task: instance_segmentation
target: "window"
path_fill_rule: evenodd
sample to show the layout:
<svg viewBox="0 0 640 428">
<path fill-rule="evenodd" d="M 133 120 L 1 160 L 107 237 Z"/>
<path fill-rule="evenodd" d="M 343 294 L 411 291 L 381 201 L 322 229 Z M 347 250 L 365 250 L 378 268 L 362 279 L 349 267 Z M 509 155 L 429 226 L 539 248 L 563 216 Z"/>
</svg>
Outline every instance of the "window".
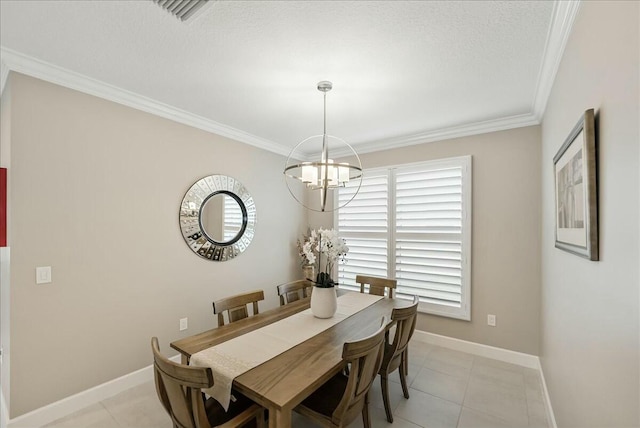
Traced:
<svg viewBox="0 0 640 428">
<path fill-rule="evenodd" d="M 359 274 L 389 277 L 398 279 L 397 296 L 404 297 L 418 295 L 420 299 L 419 311 L 468 320 L 470 315 L 471 197 L 471 156 L 461 157 L 365 171 L 360 190 L 351 203 L 337 211 L 335 222 L 341 236 L 346 239 L 349 250 L 347 261 L 339 265 L 339 283 L 346 288 L 356 287 L 355 276 Z M 344 188 L 339 188 L 338 204 L 351 198 L 357 186 L 349 182 Z"/>
</svg>

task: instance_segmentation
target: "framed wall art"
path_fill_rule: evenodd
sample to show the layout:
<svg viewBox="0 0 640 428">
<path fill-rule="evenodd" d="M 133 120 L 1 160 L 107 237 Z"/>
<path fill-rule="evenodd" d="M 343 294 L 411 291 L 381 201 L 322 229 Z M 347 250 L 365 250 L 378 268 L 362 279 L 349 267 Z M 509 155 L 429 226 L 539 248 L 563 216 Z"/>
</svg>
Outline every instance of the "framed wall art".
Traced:
<svg viewBox="0 0 640 428">
<path fill-rule="evenodd" d="M 598 206 L 597 183 L 597 163 L 594 109 L 589 109 L 584 113 L 554 157 L 556 238 L 554 245 L 558 248 L 594 261 L 599 260 L 598 247 Z"/>
</svg>

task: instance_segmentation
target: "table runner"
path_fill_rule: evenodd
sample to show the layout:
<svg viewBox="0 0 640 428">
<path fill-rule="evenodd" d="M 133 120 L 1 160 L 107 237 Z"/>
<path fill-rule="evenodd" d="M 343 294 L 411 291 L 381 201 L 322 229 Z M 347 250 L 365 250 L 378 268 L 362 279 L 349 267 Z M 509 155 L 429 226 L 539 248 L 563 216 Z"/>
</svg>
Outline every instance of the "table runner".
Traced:
<svg viewBox="0 0 640 428">
<path fill-rule="evenodd" d="M 333 318 L 323 319 L 314 317 L 310 309 L 300 312 L 281 320 L 212 347 L 193 354 L 190 359 L 190 366 L 211 367 L 214 380 L 214 387 L 204 391 L 215 399 L 227 410 L 231 399 L 231 389 L 234 378 L 265 362 L 307 340 L 371 305 L 383 297 L 359 293 L 348 293 L 338 298 L 337 311 Z"/>
</svg>

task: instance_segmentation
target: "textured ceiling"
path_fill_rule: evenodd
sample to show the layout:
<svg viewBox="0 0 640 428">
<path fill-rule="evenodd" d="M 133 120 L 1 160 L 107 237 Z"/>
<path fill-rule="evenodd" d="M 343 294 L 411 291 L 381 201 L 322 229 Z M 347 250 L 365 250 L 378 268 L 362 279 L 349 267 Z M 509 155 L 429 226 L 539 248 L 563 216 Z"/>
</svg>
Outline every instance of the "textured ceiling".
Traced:
<svg viewBox="0 0 640 428">
<path fill-rule="evenodd" d="M 0 43 L 6 52 L 18 53 L 174 107 L 289 150 L 302 139 L 322 132 L 322 95 L 314 88 L 319 80 L 331 80 L 335 87 L 328 95 L 328 131 L 367 151 L 366 144 L 410 137 L 476 123 L 532 114 L 554 6 L 551 1 L 342 1 L 217 1 L 194 20 L 183 24 L 151 1 L 1 1 Z"/>
</svg>

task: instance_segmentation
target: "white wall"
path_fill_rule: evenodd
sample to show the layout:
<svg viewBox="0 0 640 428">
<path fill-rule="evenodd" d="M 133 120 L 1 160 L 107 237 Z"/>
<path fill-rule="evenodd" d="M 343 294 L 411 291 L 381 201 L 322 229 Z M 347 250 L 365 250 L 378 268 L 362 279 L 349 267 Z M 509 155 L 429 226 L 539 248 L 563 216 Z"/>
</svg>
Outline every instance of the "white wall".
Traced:
<svg viewBox="0 0 640 428">
<path fill-rule="evenodd" d="M 217 326 L 210 303 L 215 299 L 249 290 L 265 289 L 266 301 L 260 304 L 262 310 L 278 306 L 276 284 L 301 277 L 294 243 L 306 228 L 306 212 L 289 196 L 283 178 L 284 157 L 114 103 L 12 72 L 8 83 L 12 95 L 11 112 L 10 224 L 11 268 L 10 282 L 11 378 L 10 414 L 12 418 L 151 364 L 150 338 L 158 335 L 163 352 L 172 356 L 169 342 Z M 234 260 L 222 263 L 201 259 L 186 246 L 178 226 L 178 209 L 185 192 L 197 179 L 210 174 L 229 174 L 242 182 L 253 195 L 257 209 L 256 235 L 247 251 Z M 35 267 L 52 266 L 52 284 L 35 285 Z M 179 321 L 183 317 L 189 318 L 189 329 L 179 333 Z"/>
<path fill-rule="evenodd" d="M 558 426 L 595 427 L 616 427 L 639 426 L 640 378 L 639 260 L 639 181 L 640 98 L 639 91 L 639 2 L 588 1 L 581 4 L 542 122 L 542 326 L 541 360 Z M 554 248 L 554 204 L 553 157 L 583 112 L 593 107 L 597 114 L 597 131 L 599 206 L 600 261 L 593 262 Z"/>
</svg>

